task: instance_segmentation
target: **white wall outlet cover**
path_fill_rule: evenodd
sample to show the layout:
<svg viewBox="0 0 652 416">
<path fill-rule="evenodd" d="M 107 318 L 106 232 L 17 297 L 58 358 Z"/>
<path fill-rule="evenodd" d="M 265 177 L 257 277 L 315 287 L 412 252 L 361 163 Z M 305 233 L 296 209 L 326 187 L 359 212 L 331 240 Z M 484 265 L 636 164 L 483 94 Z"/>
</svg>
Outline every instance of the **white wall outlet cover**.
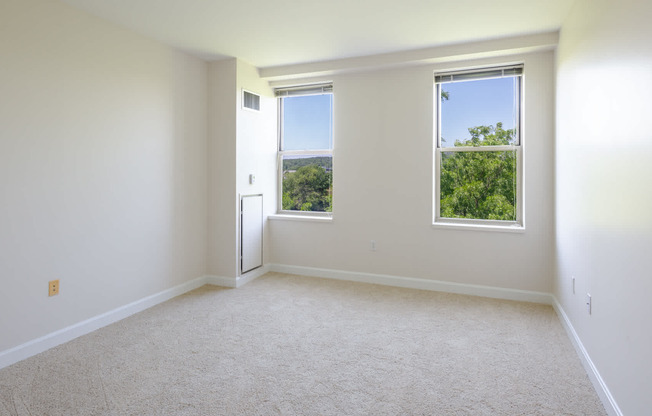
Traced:
<svg viewBox="0 0 652 416">
<path fill-rule="evenodd" d="M 256 178 L 255 174 L 250 174 L 249 177 L 249 182 L 250 184 L 254 184 L 256 180 Z"/>
</svg>

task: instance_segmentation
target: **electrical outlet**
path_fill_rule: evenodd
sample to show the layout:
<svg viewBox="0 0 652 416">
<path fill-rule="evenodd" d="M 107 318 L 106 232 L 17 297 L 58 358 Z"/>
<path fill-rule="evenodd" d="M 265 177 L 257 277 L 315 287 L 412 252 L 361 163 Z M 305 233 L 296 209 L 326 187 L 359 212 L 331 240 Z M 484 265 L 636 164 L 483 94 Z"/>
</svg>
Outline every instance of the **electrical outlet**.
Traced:
<svg viewBox="0 0 652 416">
<path fill-rule="evenodd" d="M 56 280 L 49 281 L 49 296 L 53 296 L 58 295 L 59 291 L 59 281 L 58 279 Z"/>
<path fill-rule="evenodd" d="M 576 291 L 575 287 L 576 289 L 576 281 L 575 276 L 572 276 L 572 292 L 574 295 Z"/>
<path fill-rule="evenodd" d="M 587 299 L 586 303 L 588 314 L 591 315 L 592 311 L 592 298 L 591 294 L 587 293 Z"/>
<path fill-rule="evenodd" d="M 376 251 L 376 242 L 375 240 L 371 240 L 370 245 L 371 252 L 372 251 Z"/>
</svg>

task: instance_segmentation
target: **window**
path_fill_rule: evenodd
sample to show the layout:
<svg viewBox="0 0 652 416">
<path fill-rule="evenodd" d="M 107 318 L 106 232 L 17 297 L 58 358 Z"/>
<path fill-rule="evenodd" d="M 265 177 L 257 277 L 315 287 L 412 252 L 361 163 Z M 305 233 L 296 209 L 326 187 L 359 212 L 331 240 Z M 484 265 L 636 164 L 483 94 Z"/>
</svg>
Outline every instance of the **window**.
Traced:
<svg viewBox="0 0 652 416">
<path fill-rule="evenodd" d="M 300 87 L 277 89 L 275 93 L 279 101 L 279 149 L 278 153 L 279 213 L 306 214 L 320 216 L 330 216 L 332 211 L 333 137 L 333 103 L 332 84 L 324 84 Z"/>
<path fill-rule="evenodd" d="M 435 223 L 491 225 L 519 227 L 523 225 L 521 107 L 523 66 L 511 66 L 472 71 L 441 73 L 435 74 L 436 141 L 435 146 Z"/>
</svg>

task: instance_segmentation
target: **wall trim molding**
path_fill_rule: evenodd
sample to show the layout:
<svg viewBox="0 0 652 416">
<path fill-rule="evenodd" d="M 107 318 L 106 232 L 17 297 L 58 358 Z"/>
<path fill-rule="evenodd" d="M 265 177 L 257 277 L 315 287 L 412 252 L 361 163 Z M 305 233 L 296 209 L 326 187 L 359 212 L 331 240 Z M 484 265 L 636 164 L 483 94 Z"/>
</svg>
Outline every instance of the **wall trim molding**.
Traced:
<svg viewBox="0 0 652 416">
<path fill-rule="evenodd" d="M 501 299 L 547 304 L 552 305 L 552 295 L 548 293 L 496 287 L 450 282 L 418 278 L 358 272 L 353 272 L 338 270 L 278 264 L 270 264 L 271 271 L 292 274 L 368 283 L 399 287 L 443 292 L 486 297 Z"/>
<path fill-rule="evenodd" d="M 104 313 L 90 318 L 14 347 L 4 351 L 0 351 L 0 369 L 18 362 L 69 341 L 121 320 L 144 310 L 207 284 L 207 276 L 203 276 L 135 301 Z"/>
<path fill-rule="evenodd" d="M 261 276 L 270 271 L 270 268 L 267 264 L 258 268 L 241 275 L 237 277 L 230 277 L 214 275 L 209 275 L 205 276 L 206 282 L 204 283 L 220 286 L 232 288 L 239 288 Z"/>
<path fill-rule="evenodd" d="M 254 280 L 263 275 L 271 271 L 269 265 L 264 265 L 256 269 L 250 271 L 240 276 L 236 280 L 236 288 L 239 288 Z"/>
<path fill-rule="evenodd" d="M 205 283 L 208 284 L 219 286 L 232 288 L 236 288 L 236 278 L 214 275 L 206 275 L 205 278 Z"/>
<path fill-rule="evenodd" d="M 589 355 L 573 326 L 568 316 L 555 296 L 551 294 L 553 302 L 552 305 L 568 335 L 581 361 L 584 368 L 608 414 L 612 416 L 624 416 L 616 401 Z"/>
<path fill-rule="evenodd" d="M 211 284 L 225 287 L 238 288 L 271 271 L 275 272 L 375 284 L 398 287 L 435 291 L 510 300 L 532 302 L 552 305 L 569 337 L 608 415 L 619 416 L 623 415 L 616 401 L 582 343 L 570 320 L 556 297 L 549 293 L 450 282 L 418 278 L 329 269 L 277 264 L 268 264 L 236 278 L 212 275 L 205 275 L 80 322 L 4 351 L 0 351 L 0 369 L 4 368 L 54 347 L 111 324 L 207 284 Z"/>
<path fill-rule="evenodd" d="M 560 321 L 567 333 L 582 363 L 584 368 L 596 391 L 605 409 L 610 416 L 624 416 L 616 401 L 582 343 L 570 320 L 555 296 L 550 293 L 467 284 L 408 277 L 357 272 L 352 272 L 330 269 L 278 264 L 270 264 L 269 269 L 274 272 L 368 283 L 407 288 L 436 291 L 509 300 L 524 301 L 551 305 L 557 314 Z"/>
<path fill-rule="evenodd" d="M 53 332 L 4 351 L 0 351 L 0 369 L 4 368 L 35 355 L 116 322 L 142 311 L 207 284 L 236 288 L 241 287 L 266 273 L 270 271 L 270 267 L 266 265 L 236 278 L 231 278 L 222 276 L 208 275 L 202 276 L 152 295 L 143 298 Z"/>
</svg>

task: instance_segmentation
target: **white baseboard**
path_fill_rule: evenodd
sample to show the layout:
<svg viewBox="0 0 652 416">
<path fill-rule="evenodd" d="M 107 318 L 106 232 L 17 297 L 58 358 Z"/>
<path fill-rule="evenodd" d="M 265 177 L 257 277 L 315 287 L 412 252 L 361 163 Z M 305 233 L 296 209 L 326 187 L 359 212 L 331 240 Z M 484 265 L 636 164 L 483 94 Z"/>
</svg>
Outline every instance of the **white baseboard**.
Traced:
<svg viewBox="0 0 652 416">
<path fill-rule="evenodd" d="M 236 288 L 244 285 L 266 273 L 270 270 L 269 266 L 263 266 L 236 278 L 210 275 L 203 276 L 147 297 L 62 329 L 4 351 L 0 351 L 0 369 L 18 362 L 103 327 L 121 320 L 127 317 L 204 285 L 209 284 Z"/>
<path fill-rule="evenodd" d="M 89 333 L 168 300 L 206 284 L 207 277 L 203 276 L 174 287 L 141 299 L 102 314 L 46 335 L 10 349 L 0 352 L 0 369 L 18 362 L 78 337 Z"/>
<path fill-rule="evenodd" d="M 266 265 L 250 271 L 242 275 L 237 278 L 235 287 L 239 288 L 270 271 L 271 269 L 269 265 Z"/>
<path fill-rule="evenodd" d="M 555 297 L 549 293 L 466 284 L 416 278 L 308 267 L 276 264 L 270 264 L 254 270 L 236 278 L 209 275 L 198 278 L 139 300 L 33 340 L 0 353 L 0 369 L 113 323 L 206 284 L 237 288 L 242 286 L 270 271 L 293 274 L 385 285 L 391 286 L 444 292 L 511 300 L 550 304 L 554 307 L 576 350 L 590 379 L 608 414 L 615 416 L 623 416 L 620 409 L 583 345 L 565 312 Z"/>
<path fill-rule="evenodd" d="M 236 278 L 232 278 L 223 276 L 212 275 L 208 275 L 206 278 L 206 283 L 209 284 L 219 286 L 232 288 L 236 288 L 236 284 L 237 282 Z"/>
<path fill-rule="evenodd" d="M 277 264 L 270 264 L 270 270 L 276 272 L 327 278 L 376 284 L 399 287 L 452 293 L 529 302 L 552 305 L 552 296 L 548 293 L 496 287 L 448 282 L 435 280 L 358 272 L 350 272 L 338 270 L 307 267 Z"/>
<path fill-rule="evenodd" d="M 224 287 L 237 288 L 241 287 L 259 277 L 270 271 L 270 267 L 267 265 L 263 266 L 248 272 L 240 276 L 236 277 L 229 277 L 213 275 L 206 276 L 206 283 Z"/>
<path fill-rule="evenodd" d="M 556 297 L 552 296 L 553 302 L 552 304 L 558 316 L 578 354 L 585 369 L 607 413 L 612 416 L 622 416 L 623 414 L 618 405 L 596 367 L 592 361 L 588 353 L 571 323 L 570 320 Z"/>
<path fill-rule="evenodd" d="M 357 272 L 349 272 L 338 270 L 276 264 L 270 264 L 269 269 L 275 272 L 369 283 L 408 288 L 437 291 L 452 293 L 487 297 L 510 300 L 523 301 L 552 305 L 558 316 L 578 354 L 587 373 L 607 413 L 612 416 L 623 416 L 622 412 L 582 343 L 565 312 L 555 297 L 549 293 L 465 284 L 407 277 Z"/>
</svg>

